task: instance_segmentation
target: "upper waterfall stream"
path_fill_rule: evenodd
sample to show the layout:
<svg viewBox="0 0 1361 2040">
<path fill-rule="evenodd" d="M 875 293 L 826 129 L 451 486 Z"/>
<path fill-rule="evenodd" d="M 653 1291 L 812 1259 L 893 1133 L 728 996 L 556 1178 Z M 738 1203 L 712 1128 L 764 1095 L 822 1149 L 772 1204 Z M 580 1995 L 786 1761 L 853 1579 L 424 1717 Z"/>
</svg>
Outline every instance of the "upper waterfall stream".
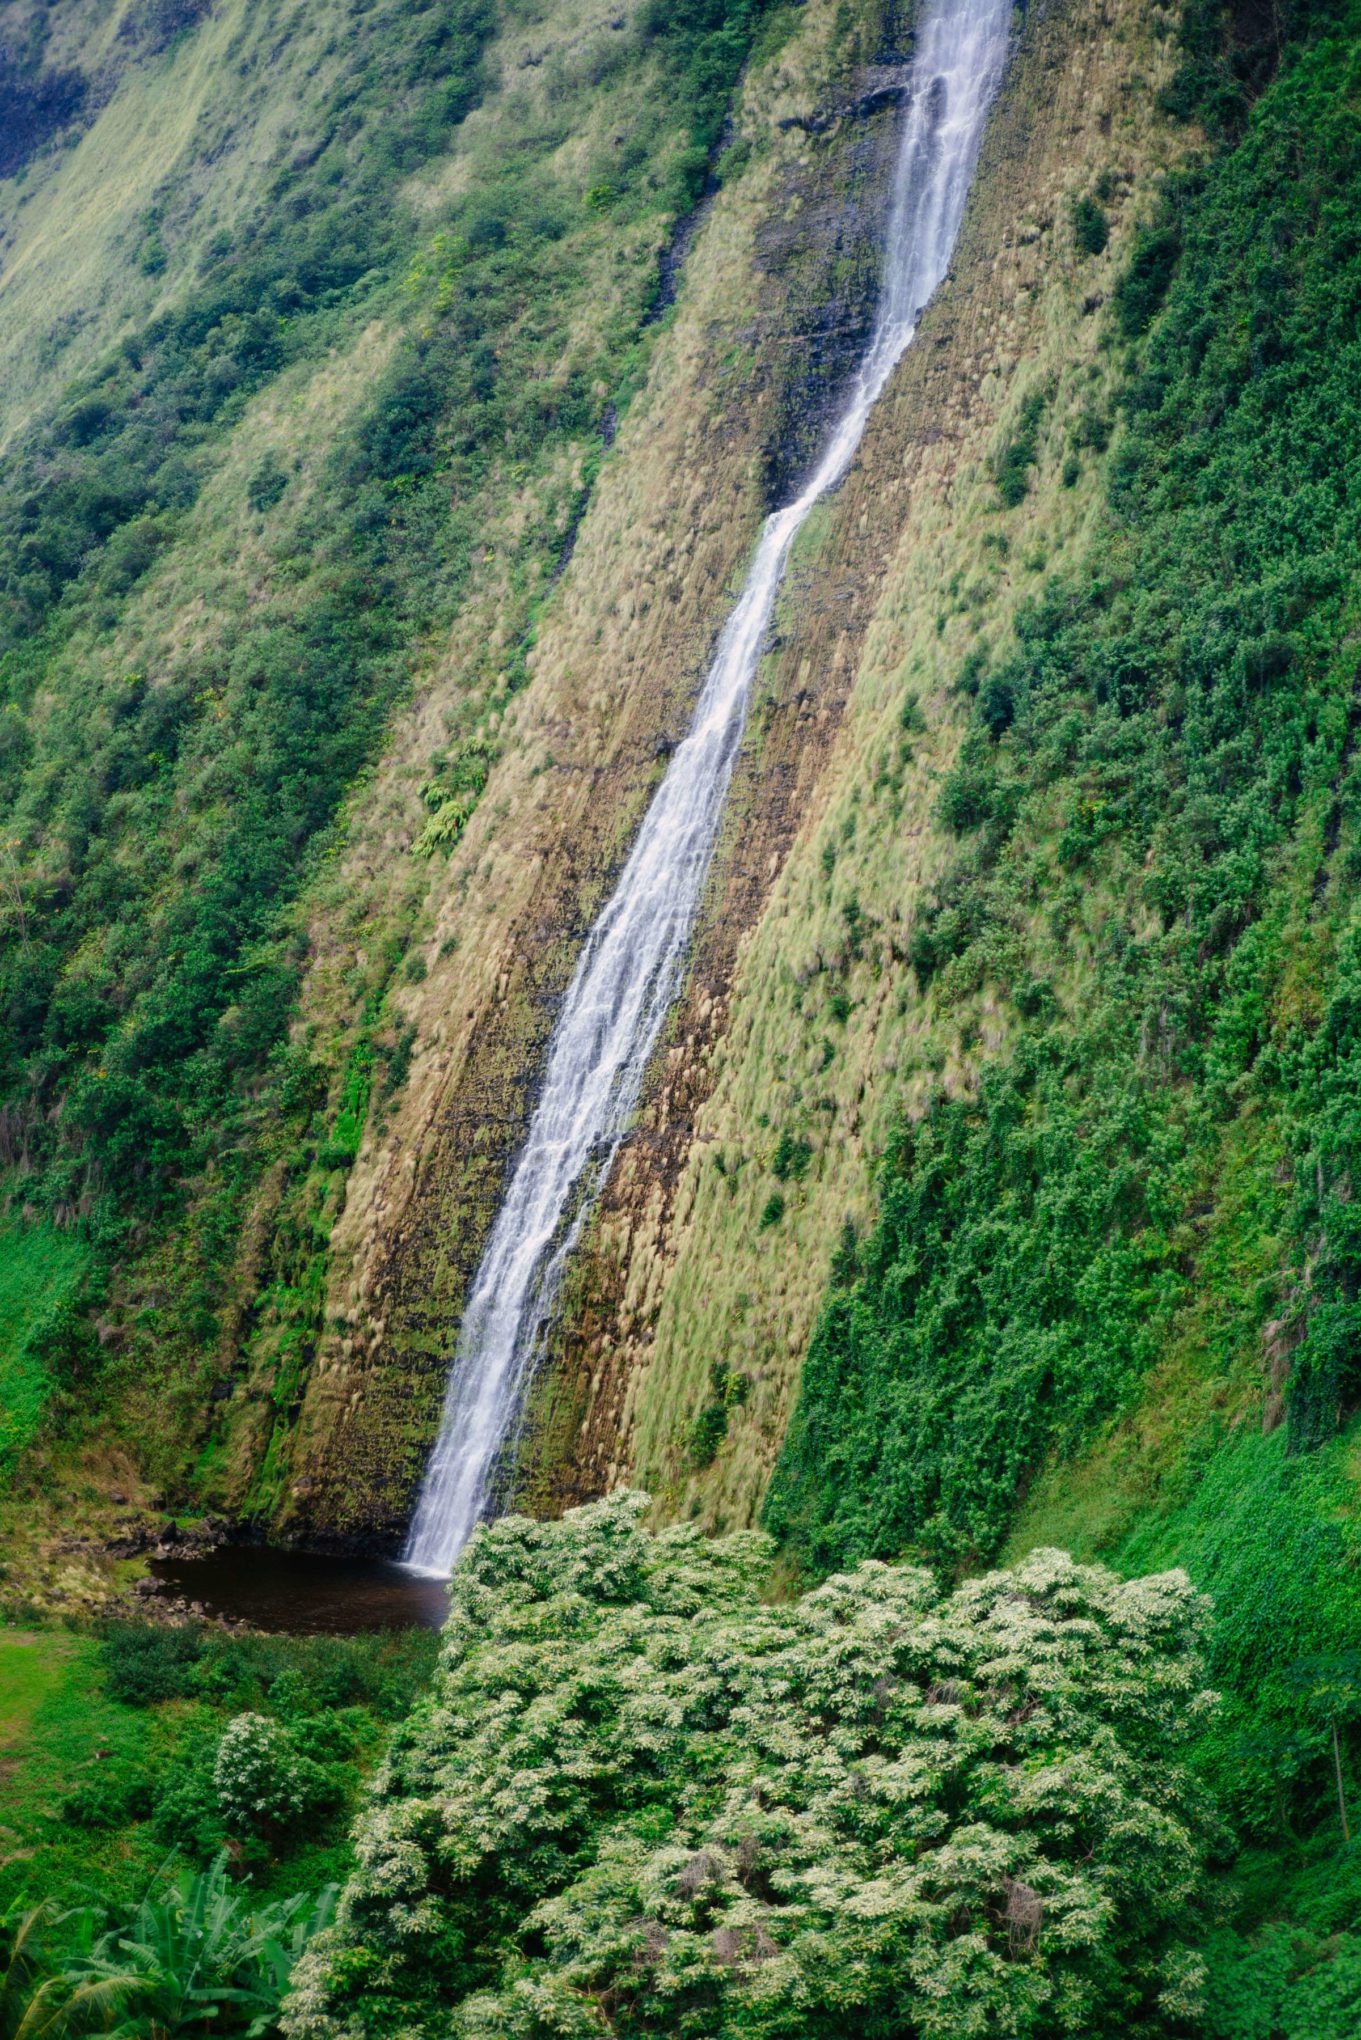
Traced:
<svg viewBox="0 0 1361 2040">
<path fill-rule="evenodd" d="M 866 423 L 950 262 L 989 110 L 1006 61 L 1012 0 L 930 0 L 916 38 L 887 232 L 881 304 L 871 340 L 819 464 L 796 500 L 766 518 L 740 597 L 721 634 L 688 734 L 673 755 L 615 889 L 584 945 L 553 1034 L 542 1089 L 471 1288 L 446 1393 L 441 1425 L 403 1557 L 415 1569 L 445 1576 L 492 1498 L 497 1468 L 519 1419 L 526 1386 L 568 1259 L 637 1103 L 644 1070 L 680 984 L 686 951 L 745 722 L 751 686 L 793 541 L 815 503 L 844 478 L 858 448 Z"/>
</svg>

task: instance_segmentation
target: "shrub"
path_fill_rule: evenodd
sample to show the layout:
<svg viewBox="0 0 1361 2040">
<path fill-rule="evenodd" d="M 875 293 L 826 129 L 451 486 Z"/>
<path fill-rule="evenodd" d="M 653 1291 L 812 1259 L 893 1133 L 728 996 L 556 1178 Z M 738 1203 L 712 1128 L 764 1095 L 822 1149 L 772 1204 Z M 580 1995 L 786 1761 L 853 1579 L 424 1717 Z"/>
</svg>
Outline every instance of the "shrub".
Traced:
<svg viewBox="0 0 1361 2040">
<path fill-rule="evenodd" d="M 1098 255 L 1106 248 L 1109 238 L 1109 225 L 1103 208 L 1092 195 L 1084 195 L 1075 202 L 1072 214 L 1075 240 L 1080 250 L 1088 256 Z"/>
<path fill-rule="evenodd" d="M 287 490 L 289 477 L 277 455 L 272 451 L 265 456 L 248 481 L 246 493 L 249 507 L 258 514 L 263 514 L 275 506 Z"/>
<path fill-rule="evenodd" d="M 1014 434 L 994 459 L 993 474 L 1004 508 L 1016 508 L 1029 491 L 1031 469 L 1037 457 L 1039 430 L 1048 401 L 1048 392 L 1035 390 L 1023 402 Z"/>
<path fill-rule="evenodd" d="M 718 1398 L 703 1407 L 692 1425 L 690 1437 L 690 1455 L 692 1466 L 697 1470 L 702 1470 L 712 1464 L 726 1435 L 728 1426 L 728 1410 L 725 1402 Z"/>
<path fill-rule="evenodd" d="M 218 1744 L 213 1767 L 213 1782 L 220 1814 L 228 1833 L 280 1841 L 298 1838 L 310 1828 L 318 1814 L 335 1805 L 343 1790 L 335 1771 L 305 1752 L 298 1735 L 281 1722 L 249 1712 L 230 1721 Z"/>
<path fill-rule="evenodd" d="M 963 834 L 979 827 L 993 815 L 996 804 L 997 784 L 996 767 L 987 751 L 976 742 L 966 740 L 955 767 L 943 780 L 937 806 L 938 816 L 943 826 L 955 834 Z"/>
<path fill-rule="evenodd" d="M 120 1829 L 149 1815 L 152 1809 L 151 1783 L 143 1770 L 125 1764 L 105 1762 L 62 1801 L 62 1819 L 74 1826 L 95 1830 Z"/>
<path fill-rule="evenodd" d="M 772 1173 L 781 1181 L 790 1179 L 801 1180 L 806 1173 L 813 1155 L 812 1144 L 803 1136 L 794 1136 L 786 1130 L 781 1132 L 772 1156 L 771 1165 Z"/>
<path fill-rule="evenodd" d="M 711 1400 L 702 1408 L 692 1424 L 690 1435 L 690 1457 L 692 1466 L 698 1471 L 712 1464 L 727 1433 L 731 1409 L 745 1405 L 752 1385 L 747 1375 L 733 1370 L 723 1361 L 714 1361 L 710 1368 Z"/>
<path fill-rule="evenodd" d="M 207 1736 L 195 1747 L 182 1755 L 164 1773 L 156 1790 L 152 1812 L 152 1829 L 159 1840 L 184 1852 L 193 1861 L 206 1864 L 221 1850 L 227 1837 L 214 1775 L 216 1742 Z"/>
<path fill-rule="evenodd" d="M 1165 225 L 1146 230 L 1136 239 L 1130 261 L 1113 294 L 1113 306 L 1119 329 L 1127 339 L 1137 339 L 1147 330 L 1166 296 L 1181 251 L 1179 235 L 1173 226 Z"/>
<path fill-rule="evenodd" d="M 112 1629 L 102 1640 L 101 1653 L 108 1696 L 127 1705 L 144 1706 L 189 1695 L 195 1691 L 195 1671 L 202 1652 L 202 1633 L 199 1628 L 132 1624 Z"/>
</svg>

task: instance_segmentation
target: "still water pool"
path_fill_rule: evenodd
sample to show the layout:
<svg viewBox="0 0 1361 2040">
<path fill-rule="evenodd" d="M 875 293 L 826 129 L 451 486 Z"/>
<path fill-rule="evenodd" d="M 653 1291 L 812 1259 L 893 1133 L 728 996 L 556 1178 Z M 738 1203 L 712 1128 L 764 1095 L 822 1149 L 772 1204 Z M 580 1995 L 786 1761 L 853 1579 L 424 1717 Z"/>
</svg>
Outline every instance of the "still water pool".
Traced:
<svg viewBox="0 0 1361 2040">
<path fill-rule="evenodd" d="M 413 1575 L 392 1560 L 311 1554 L 268 1547 L 224 1546 L 201 1556 L 153 1560 L 150 1570 L 164 1595 L 201 1605 L 207 1614 L 268 1631 L 349 1634 L 405 1627 L 440 1627 L 447 1612 L 447 1583 Z"/>
</svg>

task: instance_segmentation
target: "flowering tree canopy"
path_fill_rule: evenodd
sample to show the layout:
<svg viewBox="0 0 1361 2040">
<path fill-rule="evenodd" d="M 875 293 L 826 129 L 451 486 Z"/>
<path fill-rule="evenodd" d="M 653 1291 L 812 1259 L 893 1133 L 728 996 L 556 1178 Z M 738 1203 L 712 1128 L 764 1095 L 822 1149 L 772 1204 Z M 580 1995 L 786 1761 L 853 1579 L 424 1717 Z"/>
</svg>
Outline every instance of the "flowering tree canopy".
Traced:
<svg viewBox="0 0 1361 2040">
<path fill-rule="evenodd" d="M 1127 1583 L 1052 1550 L 949 1590 L 922 1569 L 867 1563 L 788 1604 L 765 1602 L 772 1545 L 755 1532 L 710 1542 L 688 1527 L 648 1533 L 643 1495 L 622 1494 L 548 1524 L 508 1518 L 481 1531 L 459 1567 L 435 1692 L 395 1742 L 358 1833 L 358 1863 L 334 1927 L 301 1963 L 284 2026 L 291 2040 L 548 2040 L 548 2036 L 655 2035 L 768 2040 L 1001 2040 L 1001 2036 L 1177 2034 L 1197 2014 L 1200 1964 L 1191 1948 L 1208 1822 L 1179 1752 L 1210 1706 L 1198 1650 L 1206 1609 L 1179 1572 Z"/>
</svg>

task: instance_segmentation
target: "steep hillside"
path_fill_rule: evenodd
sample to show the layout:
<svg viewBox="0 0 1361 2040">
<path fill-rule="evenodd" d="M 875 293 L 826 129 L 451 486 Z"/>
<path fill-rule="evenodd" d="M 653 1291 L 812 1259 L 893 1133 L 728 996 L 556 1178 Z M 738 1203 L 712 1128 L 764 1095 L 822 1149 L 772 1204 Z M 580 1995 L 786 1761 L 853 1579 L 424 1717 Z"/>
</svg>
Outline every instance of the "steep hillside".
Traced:
<svg viewBox="0 0 1361 2040">
<path fill-rule="evenodd" d="M 517 1516 L 476 1543 L 428 1694 L 432 1649 L 205 1636 L 197 1627 L 1 1640 L 0 1761 L 15 1784 L 0 1892 L 71 1901 L 85 1854 L 125 1911 L 162 1862 L 198 1867 L 195 1905 L 252 1865 L 266 1886 L 247 1974 L 268 2032 L 332 1872 L 349 1883 L 286 2018 L 298 2040 L 438 2031 L 626 2034 L 1147 2035 L 1149 2040 L 1343 2040 L 1361 2022 L 1361 1507 L 1361 761 L 1361 11 L 1356 0 L 1044 0 L 1020 9 L 953 261 L 845 476 L 802 527 L 765 653 L 680 997 L 570 1271 L 516 1445 Z M 169 1511 L 245 1539 L 369 1554 L 398 1547 L 434 1437 L 464 1298 L 531 1112 L 563 989 L 679 740 L 765 517 L 805 476 L 873 325 L 916 8 L 851 0 L 0 0 L 0 1583 L 6 1615 L 125 1618 L 150 1531 Z M 0 1919 L 0 2032 L 39 1965 Z M 82 1991 L 114 1957 L 89 1912 L 61 1956 Z"/>
<path fill-rule="evenodd" d="M 422 881 L 419 983 L 398 993 L 393 1010 L 412 1036 L 411 1078 L 361 1149 L 331 1246 L 331 1269 L 301 1335 L 315 1346 L 297 1438 L 280 1441 L 290 1486 L 269 1491 L 290 1531 L 396 1531 L 406 1519 L 438 1414 L 461 1297 L 489 1224 L 506 1163 L 522 1132 L 558 994 L 684 719 L 769 498 L 808 454 L 827 396 L 854 355 L 872 314 L 893 125 L 893 97 L 875 90 L 889 26 L 874 10 L 852 38 L 834 7 L 806 7 L 773 61 L 751 68 L 720 188 L 707 202 L 651 372 L 618 430 L 567 563 L 522 652 L 530 682 L 491 730 L 499 756 L 455 853 Z M 401 727 L 371 808 L 359 822 L 347 880 L 354 918 L 324 925 L 309 999 L 325 999 L 325 980 L 391 887 L 390 848 L 416 829 L 417 778 L 457 681 L 451 672 Z M 251 1362 L 270 1371 L 299 1328 L 283 1313 L 262 1328 Z M 857 110 L 814 138 L 825 108 Z"/>
<path fill-rule="evenodd" d="M 769 1477 L 844 1227 L 862 1228 L 873 1203 L 875 1171 L 900 1115 L 975 1088 L 981 1062 L 1006 1050 L 1016 1018 L 995 984 L 962 985 L 945 1010 L 909 962 L 930 898 L 956 851 L 936 805 L 968 726 L 967 683 L 1014 641 L 1017 618 L 1066 564 L 1088 556 L 1101 515 L 1100 457 L 1085 448 L 1077 474 L 1063 474 L 1069 436 L 1103 414 L 1115 373 L 1105 305 L 1166 173 L 1191 139 L 1159 112 L 1158 97 L 1178 63 L 1167 20 L 1139 3 L 1116 9 L 1075 4 L 1029 17 L 988 139 L 952 272 L 874 422 L 855 473 L 811 534 L 770 661 L 772 695 L 836 688 L 850 705 L 824 771 L 791 793 L 789 861 L 740 893 L 746 839 L 768 770 L 764 746 L 753 756 L 753 791 L 734 811 L 735 861 L 655 1098 L 601 1213 L 583 1280 L 584 1473 L 588 1489 L 627 1468 L 675 1509 L 720 1525 L 752 1520 Z M 1096 255 L 1079 243 L 1074 207 L 1099 203 L 1109 239 Z M 994 475 L 1000 454 L 1018 443 L 1019 503 L 1004 507 Z M 703 1429 L 723 1403 L 729 1420 L 711 1452 Z"/>
<path fill-rule="evenodd" d="M 599 10 L 406 5 L 348 8 L 70 9 L 59 28 L 24 7 L 7 15 L 8 89 L 32 109 L 84 65 L 60 131 L 35 128 L 6 185 L 5 344 L 14 349 L 4 502 L 6 901 L 3 1163 L 13 1252 L 55 1267 L 53 1237 L 73 1233 L 88 1251 L 62 1258 L 67 1293 L 30 1294 L 5 1354 L 41 1494 L 72 1480 L 89 1434 L 95 1481 L 190 1501 L 254 1496 L 272 1410 L 291 1413 L 325 1285 L 325 1249 L 368 1108 L 402 1087 L 414 1032 L 391 993 L 420 980 L 435 900 L 460 877 L 445 862 L 504 744 L 500 719 L 527 677 L 536 612 L 565 561 L 602 452 L 647 371 L 690 216 L 718 153 L 730 92 L 759 30 L 773 55 L 796 22 L 792 9 Z M 229 1471 L 209 1414 L 242 1376 L 246 1390 Z M 825 19 L 809 73 L 857 62 L 855 37 L 829 59 Z M 285 1317 L 261 1387 L 254 1334 Z"/>
</svg>

